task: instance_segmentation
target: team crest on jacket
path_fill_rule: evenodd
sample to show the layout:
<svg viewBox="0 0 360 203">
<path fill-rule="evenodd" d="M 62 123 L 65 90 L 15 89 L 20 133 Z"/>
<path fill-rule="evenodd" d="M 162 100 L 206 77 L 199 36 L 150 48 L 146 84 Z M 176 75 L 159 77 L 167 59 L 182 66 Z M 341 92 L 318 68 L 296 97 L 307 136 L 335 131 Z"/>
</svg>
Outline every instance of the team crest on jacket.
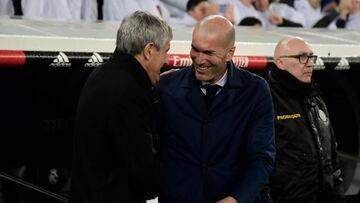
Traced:
<svg viewBox="0 0 360 203">
<path fill-rule="evenodd" d="M 320 109 L 319 110 L 319 115 L 321 119 L 323 122 L 327 122 L 328 119 L 325 113 Z"/>
</svg>

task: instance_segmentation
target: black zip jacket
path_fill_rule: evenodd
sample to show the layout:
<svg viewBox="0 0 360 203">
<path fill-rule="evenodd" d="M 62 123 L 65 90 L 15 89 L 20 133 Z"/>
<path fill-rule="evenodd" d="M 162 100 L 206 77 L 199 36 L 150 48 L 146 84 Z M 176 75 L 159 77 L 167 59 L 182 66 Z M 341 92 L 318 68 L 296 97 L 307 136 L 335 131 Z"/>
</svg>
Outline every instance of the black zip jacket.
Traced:
<svg viewBox="0 0 360 203">
<path fill-rule="evenodd" d="M 277 151 L 274 171 L 270 179 L 271 195 L 274 203 L 294 203 L 298 202 L 305 203 L 335 203 L 344 202 L 344 192 L 340 176 L 341 172 L 337 165 L 337 157 L 335 137 L 330 123 L 329 116 L 326 106 L 321 97 L 318 89 L 314 83 L 303 83 L 298 80 L 287 72 L 274 67 L 269 74 L 269 82 L 274 102 L 275 116 L 275 124 L 276 146 Z"/>
</svg>

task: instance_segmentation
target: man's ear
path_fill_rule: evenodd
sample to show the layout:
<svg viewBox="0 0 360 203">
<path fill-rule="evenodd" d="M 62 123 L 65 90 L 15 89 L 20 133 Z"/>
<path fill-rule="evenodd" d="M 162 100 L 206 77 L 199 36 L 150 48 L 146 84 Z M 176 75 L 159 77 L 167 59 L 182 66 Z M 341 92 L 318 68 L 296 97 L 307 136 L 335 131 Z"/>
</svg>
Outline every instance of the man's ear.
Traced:
<svg viewBox="0 0 360 203">
<path fill-rule="evenodd" d="M 275 58 L 274 61 L 274 63 L 279 69 L 284 70 L 285 70 L 285 65 L 281 59 L 279 58 Z"/>
<path fill-rule="evenodd" d="M 194 18 L 194 10 L 189 10 L 187 13 L 188 15 Z"/>
<path fill-rule="evenodd" d="M 230 48 L 228 52 L 226 57 L 226 61 L 231 61 L 234 55 L 236 47 L 234 46 Z"/>
<path fill-rule="evenodd" d="M 152 43 L 147 43 L 144 48 L 143 54 L 145 59 L 148 60 L 150 59 L 153 52 L 153 50 L 155 47 L 154 43 L 150 42 Z"/>
</svg>

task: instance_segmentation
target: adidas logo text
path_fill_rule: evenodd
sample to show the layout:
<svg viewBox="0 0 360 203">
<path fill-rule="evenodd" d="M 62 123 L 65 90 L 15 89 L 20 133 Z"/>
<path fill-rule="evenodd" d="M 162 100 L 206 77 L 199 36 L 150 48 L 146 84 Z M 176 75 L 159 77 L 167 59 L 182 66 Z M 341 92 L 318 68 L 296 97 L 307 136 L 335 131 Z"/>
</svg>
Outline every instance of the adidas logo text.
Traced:
<svg viewBox="0 0 360 203">
<path fill-rule="evenodd" d="M 103 63 L 103 59 L 102 58 L 98 53 L 94 52 L 92 56 L 89 58 L 87 63 L 85 63 L 84 67 L 96 67 L 102 64 Z"/>
<path fill-rule="evenodd" d="M 350 66 L 348 60 L 343 57 L 341 59 L 335 68 L 335 70 L 349 70 L 350 68 Z"/>
<path fill-rule="evenodd" d="M 71 62 L 70 64 L 68 57 L 62 52 L 59 52 L 59 53 L 55 59 L 54 58 L 53 63 L 49 64 L 49 67 L 69 67 L 71 66 Z"/>
<path fill-rule="evenodd" d="M 324 70 L 325 68 L 325 66 L 323 60 L 319 57 L 318 56 L 316 63 L 317 64 L 315 64 L 313 69 L 316 70 Z"/>
</svg>

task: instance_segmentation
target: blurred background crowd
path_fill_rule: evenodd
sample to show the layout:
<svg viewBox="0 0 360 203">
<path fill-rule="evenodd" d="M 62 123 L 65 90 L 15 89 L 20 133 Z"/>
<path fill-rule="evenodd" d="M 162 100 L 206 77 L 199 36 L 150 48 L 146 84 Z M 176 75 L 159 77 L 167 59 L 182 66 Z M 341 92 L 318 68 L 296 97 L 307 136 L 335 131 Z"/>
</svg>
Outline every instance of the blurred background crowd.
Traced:
<svg viewBox="0 0 360 203">
<path fill-rule="evenodd" d="M 211 14 L 219 14 L 224 16 L 237 25 L 269 27 L 286 27 L 327 28 L 334 29 L 338 28 L 353 29 L 360 29 L 360 0 L 0 0 L 0 17 L 22 16 L 23 18 L 34 19 L 78 20 L 91 21 L 103 20 L 104 21 L 121 21 L 124 16 L 136 10 L 145 10 L 161 17 L 173 25 L 179 25 L 192 26 L 199 20 Z"/>
</svg>

